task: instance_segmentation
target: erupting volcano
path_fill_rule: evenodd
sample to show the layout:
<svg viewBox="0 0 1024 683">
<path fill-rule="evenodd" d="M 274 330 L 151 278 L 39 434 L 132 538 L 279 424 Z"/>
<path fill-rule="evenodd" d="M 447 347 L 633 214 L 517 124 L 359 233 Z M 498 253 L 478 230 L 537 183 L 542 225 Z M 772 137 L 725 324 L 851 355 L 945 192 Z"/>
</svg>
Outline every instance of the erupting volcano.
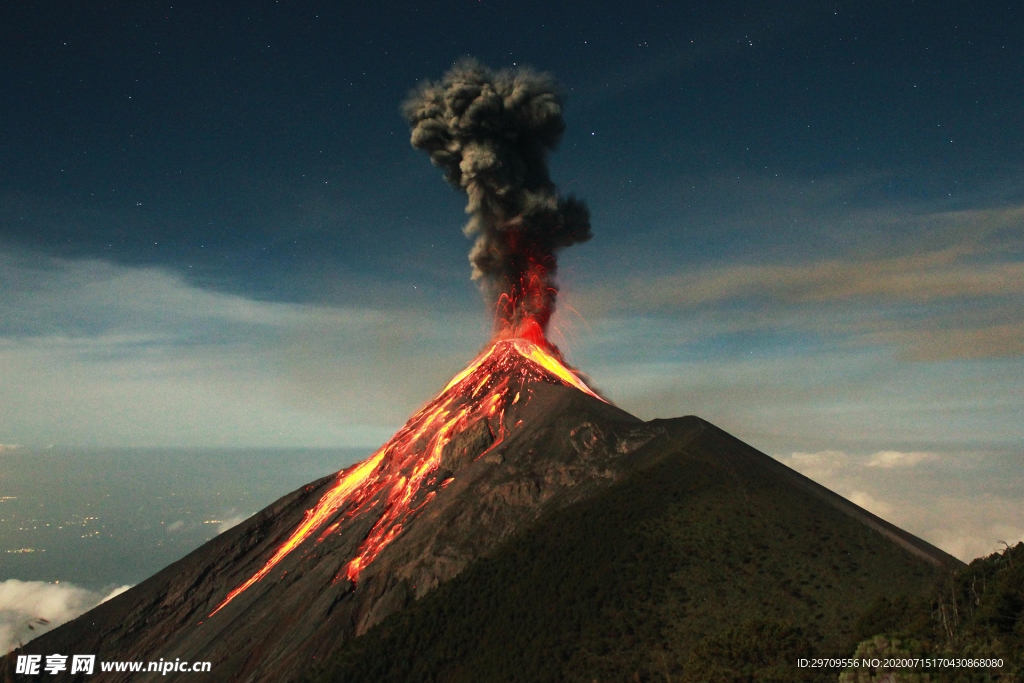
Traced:
<svg viewBox="0 0 1024 683">
<path fill-rule="evenodd" d="M 368 459 L 291 493 L 142 583 L 27 645 L 19 653 L 96 653 L 98 661 L 201 661 L 213 664 L 210 674 L 102 673 L 88 680 L 285 682 L 297 680 L 308 667 L 374 638 L 358 638 L 391 615 L 415 614 L 439 585 L 457 586 L 464 569 L 513 556 L 513 571 L 501 580 L 517 597 L 509 618 L 524 619 L 514 638 L 553 616 L 552 601 L 526 601 L 530 592 L 560 573 L 570 577 L 547 594 L 560 599 L 578 588 L 580 576 L 602 576 L 565 621 L 573 638 L 594 624 L 614 623 L 597 615 L 613 608 L 615 618 L 640 625 L 666 609 L 697 615 L 664 643 L 638 643 L 613 632 L 582 668 L 545 642 L 509 647 L 509 633 L 494 635 L 489 603 L 482 615 L 463 609 L 466 632 L 429 655 L 447 659 L 428 672 L 432 680 L 594 680 L 589 667 L 612 667 L 612 680 L 625 680 L 634 660 L 651 659 L 644 647 L 686 655 L 708 628 L 729 626 L 749 602 L 746 585 L 761 576 L 767 608 L 827 626 L 832 647 L 875 596 L 924 584 L 952 559 L 695 417 L 644 422 L 603 400 L 569 367 L 545 335 L 557 298 L 557 251 L 590 238 L 589 214 L 583 202 L 557 194 L 544 161 L 564 131 L 558 92 L 551 78 L 527 70 L 492 72 L 473 60 L 459 62 L 440 82 L 422 85 L 403 106 L 415 147 L 426 151 L 452 184 L 467 195 L 472 272 L 495 315 L 494 336 L 479 355 Z M 647 556 L 644 562 L 671 563 L 671 573 L 611 600 L 607 593 L 641 575 L 630 547 L 642 548 L 669 517 L 676 525 L 660 547 L 678 553 Z M 778 592 L 814 572 L 826 575 L 840 598 L 836 614 L 812 616 L 802 591 Z M 451 655 L 456 649 L 480 656 L 492 666 L 517 652 L 545 652 L 539 679 L 520 667 L 504 666 L 481 679 Z M 555 530 L 548 552 L 516 551 L 538 528 Z M 691 604 L 689 593 L 706 585 L 715 597 L 736 594 L 734 604 L 718 611 L 708 596 Z M 720 557 L 747 557 L 718 585 Z M 408 642 L 424 643 L 444 626 L 435 620 Z M 709 519 L 716 519 L 713 538 L 692 534 Z M 457 603 L 461 609 L 478 601 L 469 586 Z M 809 567 L 783 565 L 787 557 L 811 557 Z M 369 681 L 385 666 L 366 656 Z M 608 645 L 634 648 L 613 662 Z M 384 648 L 384 659 L 413 656 Z M 655 589 L 668 597 L 648 605 Z M 64 672 L 48 680 L 80 680 Z"/>
<path fill-rule="evenodd" d="M 547 511 L 572 504 L 621 478 L 629 456 L 663 433 L 607 403 L 562 362 L 553 348 L 521 337 L 497 338 L 369 459 L 294 492 L 133 589 L 28 646 L 117 654 L 122 659 L 152 659 L 157 656 L 214 662 L 212 680 L 287 681 L 346 642 L 458 574 L 472 561 L 531 524 Z M 189 680 L 207 680 L 192 673 Z M 115 675 L 100 680 L 123 680 Z"/>
<path fill-rule="evenodd" d="M 564 128 L 557 90 L 551 77 L 524 69 L 494 73 L 474 60 L 462 60 L 438 83 L 425 83 L 402 106 L 412 130 L 412 146 L 429 152 L 432 163 L 445 168 L 447 180 L 468 195 L 466 234 L 478 236 L 470 256 L 474 275 L 495 307 L 495 338 L 487 349 L 368 460 L 340 473 L 334 485 L 257 573 L 227 595 L 210 616 L 271 571 L 286 556 L 316 532 L 322 540 L 346 521 L 384 505 L 367 538 L 339 576 L 353 580 L 452 479 L 443 477 L 446 450 L 454 435 L 476 430 L 492 444 L 477 459 L 501 443 L 510 430 L 505 414 L 521 400 L 530 401 L 529 381 L 548 381 L 574 387 L 600 400 L 561 360 L 561 355 L 545 336 L 555 303 L 556 250 L 590 238 L 589 214 L 584 204 L 573 198 L 559 198 L 546 170 L 545 154 L 556 146 Z"/>
<path fill-rule="evenodd" d="M 98 608 L 113 612 L 107 627 L 90 635 L 97 649 L 119 651 L 122 659 L 173 649 L 179 657 L 218 656 L 217 679 L 285 680 L 290 663 L 327 652 L 458 573 L 476 557 L 536 519 L 546 508 L 563 506 L 619 475 L 618 460 L 658 434 L 603 400 L 569 368 L 546 334 L 557 296 L 557 251 L 590 238 L 589 210 L 579 199 L 560 196 L 547 171 L 546 155 L 555 148 L 564 129 L 560 98 L 552 77 L 525 69 L 493 72 L 472 59 L 457 63 L 438 83 L 425 82 L 403 105 L 413 147 L 426 151 L 451 184 L 466 194 L 469 220 L 463 231 L 476 239 L 470 253 L 473 278 L 478 281 L 494 317 L 493 337 L 481 353 L 370 458 L 296 492 L 129 592 L 130 597 Z M 154 609 L 164 627 L 139 629 L 154 620 Z M 259 661 L 239 653 L 255 649 L 263 653 Z M 46 637 L 74 634 L 71 626 Z"/>
<path fill-rule="evenodd" d="M 521 418 L 513 425 L 506 424 L 506 416 L 518 403 L 529 404 L 535 382 L 562 383 L 603 401 L 549 351 L 527 339 L 516 338 L 497 341 L 449 383 L 441 393 L 411 418 L 401 430 L 368 460 L 338 473 L 336 483 L 305 516 L 303 521 L 257 573 L 227 595 L 210 616 L 271 571 L 286 556 L 333 519 L 318 537 L 319 542 L 356 515 L 378 515 L 370 532 L 340 575 L 354 583 L 363 569 L 432 501 L 439 491 L 451 483 L 455 468 L 486 455 L 503 442 L 510 430 L 522 424 Z M 480 453 L 455 452 L 449 447 L 454 436 L 474 430 L 488 446 Z"/>
</svg>

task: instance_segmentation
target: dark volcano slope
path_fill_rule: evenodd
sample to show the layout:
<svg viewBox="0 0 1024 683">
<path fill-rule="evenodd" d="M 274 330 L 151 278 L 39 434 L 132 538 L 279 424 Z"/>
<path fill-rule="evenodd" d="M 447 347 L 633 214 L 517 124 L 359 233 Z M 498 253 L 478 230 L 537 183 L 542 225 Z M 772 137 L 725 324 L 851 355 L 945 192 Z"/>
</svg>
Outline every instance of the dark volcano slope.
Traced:
<svg viewBox="0 0 1024 683">
<path fill-rule="evenodd" d="M 260 570 L 336 480 L 330 476 L 295 491 L 127 592 L 31 642 L 14 654 L 97 654 L 97 661 L 209 661 L 211 673 L 99 673 L 88 681 L 272 681 L 276 683 L 295 679 L 307 668 L 391 614 L 402 609 L 456 575 L 478 557 L 532 525 L 547 511 L 566 507 L 625 477 L 634 464 L 633 453 L 664 431 L 576 389 L 539 380 L 525 383 L 520 391 L 530 400 L 516 400 L 505 414 L 506 432 L 481 420 L 454 436 L 445 446 L 430 494 L 434 495 L 352 583 L 342 573 L 388 504 L 382 497 L 368 499 L 365 515 L 346 516 L 342 507 L 324 523 L 324 529 L 336 521 L 336 530 L 318 539 L 318 529 L 263 577 L 210 617 L 226 595 Z M 41 675 L 37 680 L 56 681 L 76 680 L 66 672 L 57 676 Z"/>
<path fill-rule="evenodd" d="M 818 655 L 850 656 L 856 620 L 878 596 L 926 595 L 940 575 L 962 565 L 956 559 L 887 523 L 696 417 L 647 423 L 665 432 L 636 453 L 632 474 L 571 507 L 549 513 L 528 531 L 511 539 L 424 598 L 343 647 L 332 658 L 307 672 L 307 682 L 506 681 L 835 680 L 837 673 L 797 669 L 796 658 Z M 745 666 L 762 677 L 741 678 Z"/>
</svg>

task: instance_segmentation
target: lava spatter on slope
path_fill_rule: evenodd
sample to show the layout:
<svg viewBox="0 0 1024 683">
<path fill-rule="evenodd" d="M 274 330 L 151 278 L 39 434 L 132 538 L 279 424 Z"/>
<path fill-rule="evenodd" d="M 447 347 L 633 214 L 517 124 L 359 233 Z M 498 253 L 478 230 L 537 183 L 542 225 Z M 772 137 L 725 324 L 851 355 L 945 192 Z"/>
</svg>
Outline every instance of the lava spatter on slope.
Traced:
<svg viewBox="0 0 1024 683">
<path fill-rule="evenodd" d="M 515 427 L 506 425 L 506 414 L 511 407 L 530 398 L 529 383 L 539 381 L 570 386 L 603 400 L 560 361 L 554 350 L 524 338 L 518 337 L 496 341 L 448 384 L 441 393 L 413 416 L 399 432 L 367 460 L 338 473 L 336 483 L 305 515 L 302 522 L 256 574 L 229 593 L 210 615 L 215 614 L 238 595 L 263 578 L 287 555 L 330 522 L 317 538 L 318 542 L 335 532 L 342 523 L 364 514 L 380 514 L 379 518 L 339 576 L 355 582 L 360 573 L 452 479 L 439 477 L 446 448 L 454 437 L 478 424 L 487 424 L 491 445 L 473 457 L 479 458 L 500 444 Z"/>
</svg>

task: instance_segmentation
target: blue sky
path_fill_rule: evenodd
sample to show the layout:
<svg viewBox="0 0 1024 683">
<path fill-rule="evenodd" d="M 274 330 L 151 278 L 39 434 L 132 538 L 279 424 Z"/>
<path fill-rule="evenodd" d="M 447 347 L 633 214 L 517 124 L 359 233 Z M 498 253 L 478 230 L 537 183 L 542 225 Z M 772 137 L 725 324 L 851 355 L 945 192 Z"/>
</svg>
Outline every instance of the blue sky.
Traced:
<svg viewBox="0 0 1024 683">
<path fill-rule="evenodd" d="M 411 146 L 397 106 L 420 79 L 439 78 L 456 58 L 471 53 L 496 68 L 527 65 L 554 72 L 565 88 L 567 132 L 551 163 L 554 181 L 589 202 L 595 238 L 563 252 L 553 339 L 612 401 L 643 418 L 699 415 L 945 549 L 968 558 L 1024 537 L 1024 389 L 1024 137 L 1018 124 L 1024 83 L 1019 10 L 1008 4 L 973 12 L 965 3 L 718 3 L 712 6 L 465 2 L 444 11 L 402 2 L 343 8 L 310 2 L 79 6 L 26 4 L 0 11 L 1 130 L 0 141 L 0 442 L 9 446 L 376 447 L 469 361 L 489 338 L 488 314 L 469 276 L 462 200 Z"/>
</svg>

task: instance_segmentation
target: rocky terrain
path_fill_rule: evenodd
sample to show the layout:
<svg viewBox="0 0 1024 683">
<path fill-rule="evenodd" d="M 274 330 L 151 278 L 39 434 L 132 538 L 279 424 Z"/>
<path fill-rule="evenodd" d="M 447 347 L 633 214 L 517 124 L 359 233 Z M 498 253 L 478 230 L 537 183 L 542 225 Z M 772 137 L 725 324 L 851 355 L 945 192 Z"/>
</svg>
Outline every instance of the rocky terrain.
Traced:
<svg viewBox="0 0 1024 683">
<path fill-rule="evenodd" d="M 16 654 L 89 653 L 101 661 L 210 661 L 211 673 L 96 673 L 89 681 L 202 680 L 252 682 L 294 680 L 388 618 L 415 605 L 475 563 L 499 552 L 517 557 L 510 571 L 559 573 L 559 563 L 577 563 L 569 570 L 586 572 L 589 561 L 564 559 L 556 551 L 515 556 L 517 539 L 570 518 L 579 520 L 567 537 L 610 539 L 634 522 L 633 506 L 655 505 L 664 486 L 681 487 L 656 508 L 668 514 L 690 496 L 713 496 L 714 504 L 690 510 L 691 522 L 675 522 L 677 539 L 701 529 L 702 538 L 649 558 L 652 567 L 669 561 L 690 568 L 684 594 L 698 584 L 716 585 L 723 596 L 761 579 L 784 587 L 821 571 L 836 574 L 831 581 L 815 579 L 822 593 L 809 603 L 821 621 L 839 635 L 841 609 L 851 612 L 885 591 L 915 591 L 956 560 L 860 508 L 695 417 L 644 422 L 609 404 L 540 356 L 536 363 L 509 346 L 481 358 L 422 410 L 372 459 L 297 490 L 125 593 L 32 642 Z M 698 630 L 751 610 L 741 600 L 728 609 L 705 600 L 694 610 Z M 715 559 L 721 552 L 756 552 L 757 564 L 739 564 L 725 573 Z M 589 551 L 595 558 L 614 557 L 648 531 L 641 529 L 611 545 Z M 625 522 L 601 522 L 607 494 L 626 507 Z M 324 503 L 348 480 L 362 483 L 333 507 Z M 847 605 L 826 618 L 821 608 L 826 594 Z M 810 589 L 778 595 L 777 603 L 803 599 Z M 633 563 L 627 571 L 640 577 L 645 570 Z M 66 673 L 45 680 L 77 680 Z M 807 566 L 793 564 L 793 558 L 806 558 Z M 722 527 L 706 527 L 715 518 Z"/>
<path fill-rule="evenodd" d="M 271 572 L 210 617 L 227 593 L 256 573 L 335 482 L 336 476 L 318 480 L 288 495 L 127 592 L 27 645 L 23 652 L 96 653 L 98 660 L 159 660 L 212 661 L 211 681 L 287 681 L 308 666 L 463 570 L 474 559 L 530 525 L 547 510 L 566 506 L 619 479 L 633 465 L 635 453 L 664 431 L 544 374 L 519 388 L 531 397 L 513 405 L 504 416 L 504 424 L 518 424 L 495 446 L 497 430 L 487 421 L 478 422 L 452 437 L 443 450 L 438 470 L 424 487 L 433 498 L 352 582 L 342 572 L 383 512 L 383 497 L 320 540 L 314 535 L 278 563 Z M 147 680 L 140 674 L 105 674 L 88 680 Z M 202 673 L 178 674 L 191 681 L 204 680 Z M 153 679 L 174 680 L 174 673 Z"/>
</svg>

